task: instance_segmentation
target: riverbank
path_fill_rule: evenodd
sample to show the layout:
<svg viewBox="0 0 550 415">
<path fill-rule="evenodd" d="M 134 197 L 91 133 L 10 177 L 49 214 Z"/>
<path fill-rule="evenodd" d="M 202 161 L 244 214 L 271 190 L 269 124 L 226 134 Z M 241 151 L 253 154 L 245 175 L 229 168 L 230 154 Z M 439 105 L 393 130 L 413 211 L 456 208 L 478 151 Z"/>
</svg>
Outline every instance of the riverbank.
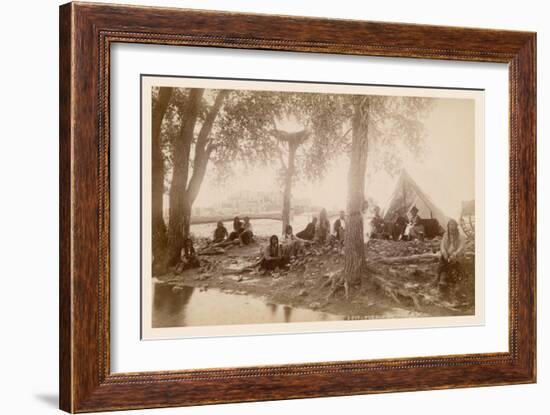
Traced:
<svg viewBox="0 0 550 415">
<path fill-rule="evenodd" d="M 366 254 L 369 267 L 369 275 L 365 277 L 361 287 L 353 289 L 349 300 L 345 300 L 343 289 L 329 298 L 331 276 L 342 270 L 344 263 L 343 253 L 339 249 L 327 247 L 308 247 L 304 256 L 293 259 L 288 269 L 266 273 L 257 270 L 242 270 L 258 261 L 261 249 L 267 242 L 267 238 L 260 237 L 252 244 L 244 247 L 236 246 L 214 255 L 200 255 L 201 268 L 187 270 L 180 274 L 172 273 L 155 277 L 157 283 L 170 285 L 175 292 L 189 286 L 202 290 L 216 289 L 225 293 L 255 297 L 267 303 L 320 311 L 342 316 L 346 319 L 367 319 L 433 316 L 468 315 L 474 314 L 474 244 L 467 244 L 464 261 L 464 276 L 456 281 L 451 281 L 446 290 L 440 290 L 434 282 L 437 271 L 439 239 L 428 241 L 396 241 L 370 240 L 366 245 Z"/>
</svg>

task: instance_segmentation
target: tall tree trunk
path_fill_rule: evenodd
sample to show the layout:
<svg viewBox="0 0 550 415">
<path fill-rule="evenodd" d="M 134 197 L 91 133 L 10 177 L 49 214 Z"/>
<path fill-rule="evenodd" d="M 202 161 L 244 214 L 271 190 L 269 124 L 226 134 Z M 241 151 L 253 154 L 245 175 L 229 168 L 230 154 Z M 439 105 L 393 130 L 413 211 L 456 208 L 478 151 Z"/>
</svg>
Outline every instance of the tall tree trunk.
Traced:
<svg viewBox="0 0 550 415">
<path fill-rule="evenodd" d="M 367 136 L 368 128 L 368 121 L 369 101 L 368 97 L 356 96 L 353 101 L 354 112 L 352 122 L 352 143 L 348 181 L 347 222 L 346 220 L 344 277 L 349 286 L 359 283 L 366 268 L 362 211 L 364 203 L 365 176 L 368 142 Z"/>
<path fill-rule="evenodd" d="M 169 196 L 169 218 L 167 235 L 166 258 L 166 265 L 171 266 L 178 263 L 184 240 L 184 230 L 185 218 L 186 212 L 190 217 L 190 206 L 186 199 L 186 192 L 189 169 L 189 155 L 191 146 L 194 136 L 194 131 L 197 120 L 204 89 L 191 89 L 185 108 L 181 111 L 182 125 L 173 149 L 173 168 L 172 179 Z"/>
<path fill-rule="evenodd" d="M 186 202 L 183 207 L 183 238 L 184 240 L 189 237 L 190 231 L 190 225 L 192 209 L 192 205 L 187 199 Z"/>
<path fill-rule="evenodd" d="M 308 139 L 310 132 L 306 129 L 293 133 L 289 133 L 285 131 L 274 129 L 271 133 L 278 141 L 288 146 L 288 150 L 287 163 L 285 164 L 282 153 L 280 155 L 282 168 L 284 172 L 283 193 L 282 224 L 282 232 L 284 236 L 286 228 L 290 223 L 291 202 L 292 190 L 292 186 L 296 169 L 295 168 L 295 160 L 297 151 L 300 145 L 304 143 Z"/>
<path fill-rule="evenodd" d="M 191 146 L 194 138 L 194 134 L 204 89 L 192 89 L 189 96 L 188 102 L 182 114 L 183 122 L 177 145 L 174 149 L 173 165 L 174 163 L 172 183 L 170 191 L 170 202 L 167 249 L 167 266 L 175 265 L 179 260 L 184 241 L 189 236 L 192 207 L 197 197 L 206 172 L 210 156 L 215 147 L 208 140 L 215 121 L 225 98 L 231 91 L 223 90 L 218 93 L 212 106 L 203 122 L 194 147 L 193 174 L 189 179 L 189 165 Z"/>
<path fill-rule="evenodd" d="M 287 227 L 290 223 L 291 201 L 292 184 L 294 176 L 295 170 L 295 160 L 296 152 L 300 142 L 296 141 L 288 141 L 288 157 L 285 175 L 283 194 L 282 224 L 282 234 L 284 235 Z"/>
<path fill-rule="evenodd" d="M 166 227 L 163 216 L 164 175 L 164 159 L 162 154 L 161 131 L 162 122 L 174 89 L 170 87 L 161 87 L 157 98 L 153 101 L 152 112 L 152 191 L 152 230 L 152 247 L 153 255 L 156 260 L 160 259 L 166 244 Z"/>
<path fill-rule="evenodd" d="M 207 170 L 207 167 L 212 153 L 216 147 L 210 140 L 210 135 L 216 119 L 219 113 L 224 101 L 231 91 L 228 90 L 221 90 L 218 93 L 211 108 L 205 118 L 198 134 L 194 150 L 193 167 L 193 172 L 192 176 L 189 180 L 184 197 L 185 207 L 184 236 L 187 237 L 189 235 L 190 221 L 192 207 L 198 195 Z"/>
</svg>

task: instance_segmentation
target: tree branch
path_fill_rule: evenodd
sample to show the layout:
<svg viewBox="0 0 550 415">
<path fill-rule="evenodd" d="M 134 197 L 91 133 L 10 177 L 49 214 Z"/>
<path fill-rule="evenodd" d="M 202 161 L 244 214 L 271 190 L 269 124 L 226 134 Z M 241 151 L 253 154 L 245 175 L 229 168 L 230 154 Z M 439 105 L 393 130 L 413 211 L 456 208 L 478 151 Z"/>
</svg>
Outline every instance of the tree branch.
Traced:
<svg viewBox="0 0 550 415">
<path fill-rule="evenodd" d="M 296 142 L 299 144 L 303 143 L 308 138 L 310 134 L 309 130 L 305 129 L 300 131 L 291 133 L 276 129 L 272 129 L 271 133 L 277 140 L 287 142 Z"/>
<path fill-rule="evenodd" d="M 188 195 L 188 199 L 191 204 L 195 201 L 206 172 L 207 166 L 211 152 L 215 148 L 213 144 L 208 144 L 210 134 L 216 118 L 220 110 L 224 100 L 229 94 L 230 90 L 221 90 L 216 96 L 215 101 L 207 115 L 199 133 L 195 147 L 195 151 L 193 167 L 193 173 L 186 191 Z"/>
<path fill-rule="evenodd" d="M 195 127 L 198 117 L 200 105 L 204 91 L 204 89 L 191 89 L 188 99 L 185 105 L 180 108 L 181 125 L 178 139 L 175 145 L 182 145 L 181 151 L 174 151 L 174 154 L 178 156 L 174 158 L 174 164 L 178 164 L 178 167 L 174 166 L 175 171 L 181 170 L 181 183 L 183 183 L 184 187 L 187 185 L 189 170 L 189 160 L 191 145 L 193 140 Z"/>
<path fill-rule="evenodd" d="M 212 106 L 205 119 L 200 131 L 198 135 L 196 146 L 196 151 L 204 151 L 208 141 L 215 120 L 220 110 L 224 100 L 229 94 L 231 90 L 222 90 L 218 92 L 218 93 Z"/>
<path fill-rule="evenodd" d="M 342 135 L 341 139 L 343 139 L 352 131 L 352 127 L 351 127 Z"/>
</svg>

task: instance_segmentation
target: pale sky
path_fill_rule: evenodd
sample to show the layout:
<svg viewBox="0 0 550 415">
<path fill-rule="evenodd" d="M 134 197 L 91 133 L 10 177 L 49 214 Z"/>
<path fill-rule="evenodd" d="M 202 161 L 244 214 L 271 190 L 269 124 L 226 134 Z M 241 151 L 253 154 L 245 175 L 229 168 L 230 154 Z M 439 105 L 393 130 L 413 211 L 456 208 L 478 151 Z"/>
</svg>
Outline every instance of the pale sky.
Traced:
<svg viewBox="0 0 550 415">
<path fill-rule="evenodd" d="M 460 211 L 462 201 L 474 199 L 475 195 L 475 141 L 475 101 L 471 99 L 436 98 L 430 114 L 425 118 L 426 138 L 426 149 L 423 160 L 416 160 L 408 154 L 403 155 L 403 167 L 431 199 L 447 216 L 456 218 Z M 212 168 L 208 172 L 194 207 L 208 206 L 226 198 L 233 193 L 240 190 L 268 190 L 266 186 L 276 191 L 282 191 L 277 185 L 277 172 L 275 168 L 258 167 L 248 171 L 238 170 L 239 174 L 220 186 L 213 179 Z M 323 206 L 330 210 L 344 209 L 346 204 L 347 184 L 347 173 L 349 165 L 349 155 L 343 154 L 332 165 L 324 179 L 318 183 L 298 182 L 293 189 L 293 195 L 310 198 L 314 205 Z M 381 170 L 367 179 L 367 196 L 375 199 L 383 209 L 391 194 L 397 177 L 392 177 Z M 285 129 L 292 130 L 289 126 L 293 122 L 285 124 Z"/>
</svg>

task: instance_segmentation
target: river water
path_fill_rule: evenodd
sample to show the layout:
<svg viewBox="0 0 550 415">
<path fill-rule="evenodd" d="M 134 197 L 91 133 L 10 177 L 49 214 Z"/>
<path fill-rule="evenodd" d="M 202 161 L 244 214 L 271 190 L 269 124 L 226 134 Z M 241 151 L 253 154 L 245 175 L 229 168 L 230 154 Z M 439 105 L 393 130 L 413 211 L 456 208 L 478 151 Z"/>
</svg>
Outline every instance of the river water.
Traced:
<svg viewBox="0 0 550 415">
<path fill-rule="evenodd" d="M 306 309 L 295 308 L 285 305 L 270 304 L 249 296 L 223 292 L 216 289 L 201 290 L 197 288 L 185 286 L 175 291 L 170 284 L 153 283 L 153 319 L 152 324 L 154 328 L 244 324 L 324 321 L 337 320 L 343 320 L 342 316 Z"/>
<path fill-rule="evenodd" d="M 185 286 L 175 290 L 168 284 L 164 284 L 153 282 L 153 327 L 157 328 L 199 326 L 243 324 L 302 322 L 341 320 L 344 317 L 313 310 L 296 308 L 285 305 L 270 304 L 250 296 L 224 292 L 217 289 L 201 290 L 197 288 Z M 254 234 L 260 236 L 281 235 L 281 220 L 266 219 L 251 220 Z M 190 231 L 196 237 L 211 237 L 216 225 L 215 223 L 191 225 Z M 292 222 L 294 234 L 304 229 L 311 219 L 312 215 L 294 215 Z M 232 220 L 223 223 L 230 233 L 232 230 Z M 330 218 L 331 222 L 336 218 Z"/>
</svg>

